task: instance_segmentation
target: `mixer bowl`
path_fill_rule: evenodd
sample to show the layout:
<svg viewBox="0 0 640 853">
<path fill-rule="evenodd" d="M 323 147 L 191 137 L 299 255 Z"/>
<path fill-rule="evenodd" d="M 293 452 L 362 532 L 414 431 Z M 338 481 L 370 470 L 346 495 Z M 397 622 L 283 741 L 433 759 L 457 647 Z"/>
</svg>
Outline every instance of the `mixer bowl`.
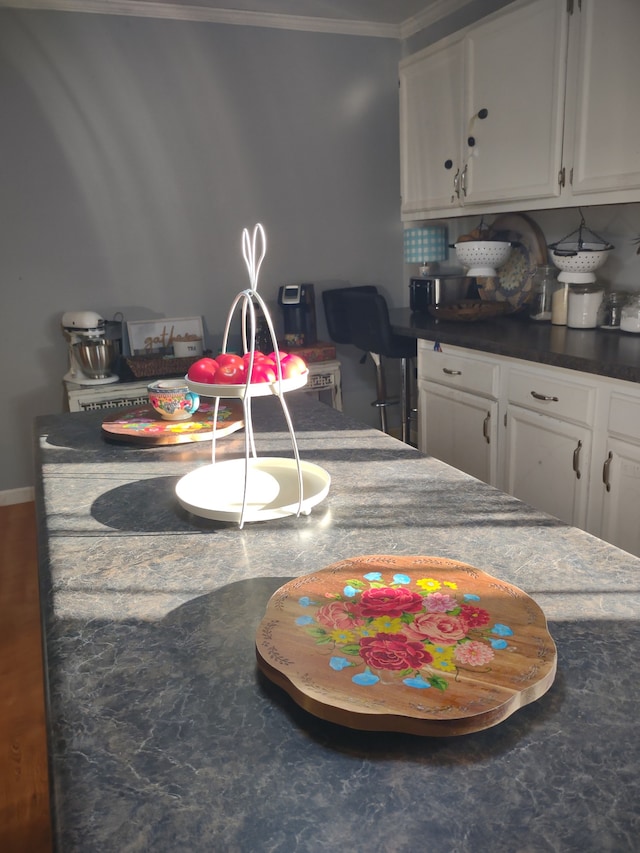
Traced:
<svg viewBox="0 0 640 853">
<path fill-rule="evenodd" d="M 73 349 L 77 362 L 85 376 L 91 379 L 100 379 L 109 377 L 111 373 L 111 367 L 115 355 L 113 341 L 102 339 L 94 339 L 90 338 L 73 344 Z"/>
</svg>

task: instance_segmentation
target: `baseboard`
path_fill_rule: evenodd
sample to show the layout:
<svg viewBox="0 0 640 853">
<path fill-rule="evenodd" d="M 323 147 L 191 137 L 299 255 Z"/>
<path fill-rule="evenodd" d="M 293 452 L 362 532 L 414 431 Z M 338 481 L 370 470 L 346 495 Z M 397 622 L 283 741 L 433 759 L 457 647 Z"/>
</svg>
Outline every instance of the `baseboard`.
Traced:
<svg viewBox="0 0 640 853">
<path fill-rule="evenodd" d="M 0 491 L 0 506 L 4 506 L 33 501 L 34 499 L 34 491 L 33 487 L 25 487 L 17 489 Z"/>
</svg>

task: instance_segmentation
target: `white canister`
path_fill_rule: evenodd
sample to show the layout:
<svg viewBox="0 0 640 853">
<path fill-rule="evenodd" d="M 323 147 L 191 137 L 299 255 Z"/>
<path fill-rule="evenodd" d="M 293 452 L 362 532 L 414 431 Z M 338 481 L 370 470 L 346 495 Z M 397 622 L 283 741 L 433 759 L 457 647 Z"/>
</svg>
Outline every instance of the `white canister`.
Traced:
<svg viewBox="0 0 640 853">
<path fill-rule="evenodd" d="M 186 340 L 173 340 L 173 349 L 175 357 L 200 357 L 203 353 L 203 342 L 201 338 L 196 339 Z"/>
<path fill-rule="evenodd" d="M 596 285 L 573 285 L 569 286 L 567 320 L 567 326 L 571 328 L 596 328 L 598 319 L 598 310 L 603 300 L 604 290 Z"/>
</svg>

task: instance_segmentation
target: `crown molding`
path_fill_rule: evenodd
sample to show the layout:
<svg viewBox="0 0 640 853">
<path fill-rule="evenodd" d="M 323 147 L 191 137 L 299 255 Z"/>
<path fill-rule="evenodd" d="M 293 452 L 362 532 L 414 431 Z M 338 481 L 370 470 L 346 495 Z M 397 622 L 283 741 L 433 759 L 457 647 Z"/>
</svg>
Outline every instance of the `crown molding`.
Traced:
<svg viewBox="0 0 640 853">
<path fill-rule="evenodd" d="M 169 20 L 202 22 L 283 29 L 312 32 L 400 39 L 401 25 L 391 24 L 257 12 L 222 9 L 153 0 L 0 0 L 0 7 L 5 7 L 32 10 L 45 10 L 162 19 Z"/>
<path fill-rule="evenodd" d="M 399 29 L 399 37 L 405 39 L 410 37 L 456 12 L 468 5 L 474 2 L 474 0 L 434 0 L 423 11 L 401 23 Z"/>
</svg>

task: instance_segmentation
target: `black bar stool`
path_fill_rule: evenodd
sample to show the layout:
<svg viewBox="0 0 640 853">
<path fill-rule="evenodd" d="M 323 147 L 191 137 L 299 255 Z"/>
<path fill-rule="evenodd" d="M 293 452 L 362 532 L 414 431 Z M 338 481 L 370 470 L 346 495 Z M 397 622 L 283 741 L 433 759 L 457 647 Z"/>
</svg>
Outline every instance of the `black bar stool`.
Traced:
<svg viewBox="0 0 640 853">
<path fill-rule="evenodd" d="M 411 361 L 417 354 L 417 340 L 397 335 L 392 332 L 386 300 L 377 290 L 376 286 L 363 286 L 337 289 L 322 292 L 329 334 L 336 343 L 351 344 L 362 350 L 371 357 L 376 369 L 376 399 L 372 404 L 379 409 L 382 431 L 388 433 L 387 408 L 398 403 L 398 399 L 388 398 L 385 369 L 383 359 L 399 359 L 401 363 L 401 405 L 402 409 L 401 436 L 404 443 L 410 443 L 411 415 Z"/>
</svg>

